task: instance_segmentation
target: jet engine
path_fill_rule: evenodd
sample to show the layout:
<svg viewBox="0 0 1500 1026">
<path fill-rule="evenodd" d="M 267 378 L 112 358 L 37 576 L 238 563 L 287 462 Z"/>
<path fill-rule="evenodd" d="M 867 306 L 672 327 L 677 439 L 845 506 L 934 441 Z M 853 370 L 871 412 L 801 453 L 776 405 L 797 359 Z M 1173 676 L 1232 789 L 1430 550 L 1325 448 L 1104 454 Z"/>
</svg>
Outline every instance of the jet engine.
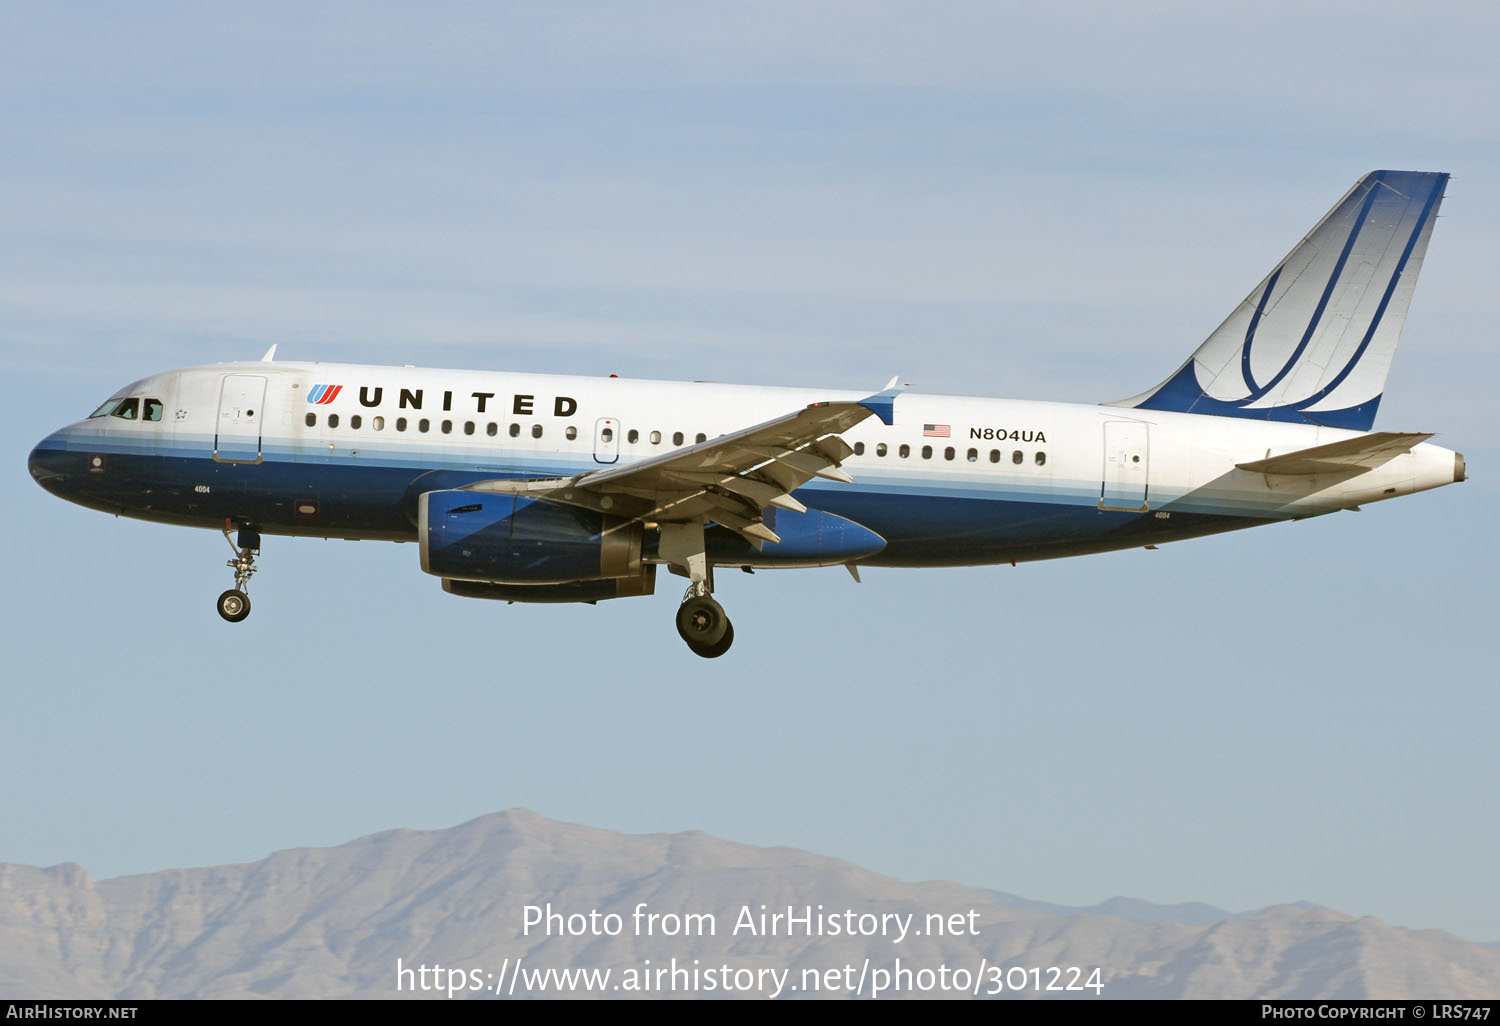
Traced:
<svg viewBox="0 0 1500 1026">
<path fill-rule="evenodd" d="M 643 526 L 584 509 L 511 495 L 461 490 L 443 490 L 424 493 L 418 502 L 418 532 L 422 570 L 453 581 L 523 586 L 559 585 L 642 577 Z M 590 601 L 588 597 L 552 601 Z"/>
</svg>

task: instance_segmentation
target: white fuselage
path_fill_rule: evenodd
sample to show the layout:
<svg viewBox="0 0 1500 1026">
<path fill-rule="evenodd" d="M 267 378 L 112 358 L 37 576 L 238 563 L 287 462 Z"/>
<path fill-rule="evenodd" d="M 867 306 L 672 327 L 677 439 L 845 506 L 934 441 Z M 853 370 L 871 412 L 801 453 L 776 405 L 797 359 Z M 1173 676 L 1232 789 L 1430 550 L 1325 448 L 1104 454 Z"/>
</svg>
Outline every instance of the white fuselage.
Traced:
<svg viewBox="0 0 1500 1026">
<path fill-rule="evenodd" d="M 651 457 L 822 401 L 858 400 L 860 393 L 814 389 L 313 363 L 259 362 L 183 369 L 135 382 L 113 398 L 161 401 L 164 414 L 157 420 L 102 415 L 62 429 L 37 448 L 103 458 L 102 471 L 80 470 L 66 497 L 125 515 L 217 527 L 229 519 L 272 533 L 401 540 L 411 535 L 410 492 L 424 477 L 449 482 L 495 477 L 562 477 Z M 1460 456 L 1426 442 L 1374 469 L 1352 475 L 1274 476 L 1238 469 L 1236 465 L 1361 435 L 1313 425 L 1088 405 L 902 393 L 890 427 L 872 417 L 842 435 L 856 451 L 843 464 L 854 484 L 816 480 L 797 492 L 801 502 L 859 522 L 887 539 L 887 550 L 866 562 L 902 565 L 948 565 L 1042 558 L 1137 545 L 1333 511 L 1444 485 L 1462 477 Z"/>
</svg>

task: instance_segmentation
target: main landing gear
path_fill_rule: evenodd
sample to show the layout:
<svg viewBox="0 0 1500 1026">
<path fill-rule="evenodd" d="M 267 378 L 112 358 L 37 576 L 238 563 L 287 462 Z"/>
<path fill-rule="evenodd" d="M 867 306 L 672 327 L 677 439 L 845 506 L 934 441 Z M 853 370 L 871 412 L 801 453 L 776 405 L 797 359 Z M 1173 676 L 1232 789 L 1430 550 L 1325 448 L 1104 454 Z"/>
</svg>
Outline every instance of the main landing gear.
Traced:
<svg viewBox="0 0 1500 1026">
<path fill-rule="evenodd" d="M 250 577 L 256 572 L 255 556 L 260 547 L 260 534 L 252 528 L 242 526 L 238 532 L 238 545 L 230 536 L 231 527 L 226 525 L 223 534 L 236 556 L 225 564 L 234 571 L 235 588 L 222 593 L 217 600 L 217 611 L 226 622 L 237 623 L 243 621 L 250 613 L 251 603 L 246 591 Z"/>
<path fill-rule="evenodd" d="M 733 626 L 722 606 L 714 600 L 703 585 L 695 584 L 688 589 L 676 616 L 677 630 L 692 652 L 704 658 L 716 658 L 727 652 L 734 640 Z"/>
<path fill-rule="evenodd" d="M 684 523 L 665 523 L 660 526 L 659 556 L 668 563 L 673 573 L 689 578 L 691 582 L 676 616 L 677 629 L 690 650 L 703 658 L 716 658 L 728 651 L 734 640 L 733 627 L 722 606 L 712 598 L 713 584 L 712 568 L 706 557 L 702 522 Z"/>
</svg>

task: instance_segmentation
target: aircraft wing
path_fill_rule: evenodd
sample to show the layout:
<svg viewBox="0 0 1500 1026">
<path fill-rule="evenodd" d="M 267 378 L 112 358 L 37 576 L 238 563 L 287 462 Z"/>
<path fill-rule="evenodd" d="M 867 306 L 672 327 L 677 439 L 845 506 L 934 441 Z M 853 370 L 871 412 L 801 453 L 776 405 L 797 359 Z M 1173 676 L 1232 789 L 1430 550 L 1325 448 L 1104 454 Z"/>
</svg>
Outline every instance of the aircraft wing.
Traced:
<svg viewBox="0 0 1500 1026">
<path fill-rule="evenodd" d="M 1357 437 L 1237 465 L 1239 469 L 1260 473 L 1296 476 L 1339 473 L 1360 473 L 1380 466 L 1432 437 L 1431 433 L 1374 432 Z"/>
<path fill-rule="evenodd" d="M 873 415 L 892 424 L 894 398 L 900 391 L 894 378 L 885 390 L 860 401 L 822 402 L 751 427 L 644 460 L 564 478 L 485 481 L 466 486 L 468 490 L 515 494 L 588 508 L 630 521 L 667 523 L 714 522 L 736 531 L 755 544 L 781 540 L 762 522 L 762 510 L 769 505 L 802 513 L 806 508 L 789 494 L 815 477 L 849 483 L 853 480 L 840 466 L 854 450 L 838 435 Z"/>
</svg>

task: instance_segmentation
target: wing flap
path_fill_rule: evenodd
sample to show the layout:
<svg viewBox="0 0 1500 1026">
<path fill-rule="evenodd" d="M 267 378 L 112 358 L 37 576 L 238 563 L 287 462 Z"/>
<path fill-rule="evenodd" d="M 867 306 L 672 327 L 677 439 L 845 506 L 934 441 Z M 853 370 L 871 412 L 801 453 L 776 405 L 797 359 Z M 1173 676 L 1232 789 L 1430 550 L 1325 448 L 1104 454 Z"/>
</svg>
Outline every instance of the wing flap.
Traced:
<svg viewBox="0 0 1500 1026">
<path fill-rule="evenodd" d="M 761 480 L 751 475 L 732 475 L 689 472 L 670 472 L 679 480 L 725 490 L 743 496 L 751 501 L 757 509 L 772 506 L 800 513 L 806 512 L 806 507 L 788 494 L 777 484 Z"/>
</svg>

